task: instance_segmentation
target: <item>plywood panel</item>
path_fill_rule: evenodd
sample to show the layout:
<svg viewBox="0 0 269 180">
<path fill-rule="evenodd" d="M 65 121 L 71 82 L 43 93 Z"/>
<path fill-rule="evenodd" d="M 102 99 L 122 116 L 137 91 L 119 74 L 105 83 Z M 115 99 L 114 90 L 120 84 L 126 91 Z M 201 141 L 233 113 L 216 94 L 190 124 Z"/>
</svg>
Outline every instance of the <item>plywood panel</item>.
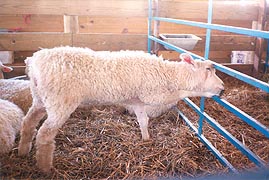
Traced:
<svg viewBox="0 0 269 180">
<path fill-rule="evenodd" d="M 147 18 L 141 17 L 101 17 L 79 16 L 79 32 L 84 33 L 108 33 L 131 34 L 147 34 L 148 23 Z M 206 29 L 195 27 L 165 22 L 160 22 L 160 33 L 177 33 L 204 34 L 206 33 Z M 228 21 L 224 20 L 214 20 L 213 23 L 218 24 L 248 28 L 252 28 L 252 21 L 246 20 L 232 20 Z M 212 34 L 233 34 L 221 31 L 212 31 Z M 207 22 L 203 19 L 192 19 L 193 21 L 202 22 Z"/>
<path fill-rule="evenodd" d="M 0 0 L 0 14 L 40 14 L 71 15 L 79 15 L 125 17 L 147 17 L 148 4 L 148 0 L 101 0 L 97 1 L 73 0 L 19 0 L 21 1 L 13 0 Z M 166 0 L 160 0 L 159 2 L 160 16 L 187 19 L 200 18 L 207 19 L 207 13 L 208 1 Z M 213 1 L 213 18 L 218 19 L 231 20 L 229 19 L 248 20 L 256 20 L 258 13 L 258 5 L 257 1 L 247 1 L 243 3 L 240 1 Z"/>
<path fill-rule="evenodd" d="M 52 15 L 50 14 L 59 15 L 74 15 L 107 16 L 120 16 L 124 17 L 129 16 L 142 16 L 147 17 L 147 0 L 100 0 L 96 1 L 76 0 L 22 0 L 0 0 L 0 14 L 43 14 Z"/>
<path fill-rule="evenodd" d="M 28 20 L 26 20 L 24 15 L 0 15 L 0 28 L 12 29 L 17 28 L 21 28 L 21 30 L 19 31 L 26 32 L 63 32 L 63 16 L 57 15 L 31 15 Z"/>
<path fill-rule="evenodd" d="M 164 17 L 175 18 L 185 19 L 190 20 L 198 17 L 203 19 L 207 19 L 208 1 L 190 1 L 184 0 L 178 1 L 174 1 L 159 1 L 159 6 L 160 16 Z M 256 20 L 258 15 L 258 9 L 259 5 L 257 1 L 247 1 L 243 3 L 242 1 L 213 1 L 213 19 L 219 19 L 228 20 L 232 19 L 243 20 Z"/>
<path fill-rule="evenodd" d="M 212 35 L 211 37 L 210 50 L 213 51 L 229 51 L 238 50 L 253 51 L 255 48 L 255 38 L 251 37 L 244 36 L 240 35 Z M 203 39 L 197 43 L 194 49 L 194 51 L 204 51 L 205 49 L 205 36 L 204 34 L 202 35 L 197 35 Z M 161 47 L 161 51 L 162 50 L 165 48 Z"/>
<path fill-rule="evenodd" d="M 84 16 L 80 16 L 79 19 L 79 32 L 84 33 L 111 33 L 132 34 L 146 34 L 148 29 L 148 22 L 146 17 L 103 17 L 105 16 L 100 17 Z"/>
<path fill-rule="evenodd" d="M 231 51 L 210 51 L 209 55 L 209 59 L 218 63 L 230 63 L 231 61 Z M 180 53 L 173 51 L 160 51 L 159 50 L 158 55 L 162 55 L 165 59 L 170 59 L 179 61 L 179 57 Z M 202 57 L 204 57 L 204 51 L 190 51 Z"/>
<path fill-rule="evenodd" d="M 84 47 L 88 47 L 94 50 L 143 50 L 147 50 L 147 35 L 134 35 L 114 34 L 74 34 L 73 37 L 73 45 L 75 46 Z"/>
<path fill-rule="evenodd" d="M 71 35 L 72 34 L 58 33 L 4 33 L 0 34 L 0 50 L 22 51 L 28 51 L 37 50 L 41 48 L 51 48 L 57 46 L 71 45 L 72 40 Z"/>
<path fill-rule="evenodd" d="M 171 23 L 165 22 L 160 22 L 160 33 L 178 33 L 197 34 L 204 34 L 206 33 L 206 29 L 192 26 L 189 26 Z M 252 28 L 252 21 L 246 20 L 232 20 L 228 21 L 224 20 L 214 20 L 213 22 L 214 24 L 218 24 L 232 26 L 247 28 Z M 232 35 L 233 33 L 226 32 L 214 30 L 212 30 L 212 35 L 223 34 L 229 35 L 228 34 Z M 206 20 L 202 19 L 192 19 L 192 21 L 202 22 L 206 22 Z"/>
</svg>

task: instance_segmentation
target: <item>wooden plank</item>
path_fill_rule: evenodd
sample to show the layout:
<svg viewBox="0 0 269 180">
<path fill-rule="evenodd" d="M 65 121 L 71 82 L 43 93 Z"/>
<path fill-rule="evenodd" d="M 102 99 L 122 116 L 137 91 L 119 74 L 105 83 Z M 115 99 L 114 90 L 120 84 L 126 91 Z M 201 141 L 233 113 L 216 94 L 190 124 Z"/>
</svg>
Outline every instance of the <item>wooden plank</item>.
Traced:
<svg viewBox="0 0 269 180">
<path fill-rule="evenodd" d="M 34 0 L 0 0 L 0 14 L 28 14 L 71 15 L 79 15 L 102 16 L 127 17 L 132 17 L 136 16 L 141 17 L 147 17 L 148 4 L 147 0 L 101 0 L 97 1 L 73 0 Z M 240 1 L 214 1 L 213 6 L 213 19 L 223 19 L 228 20 L 232 19 L 253 20 L 257 20 L 258 6 L 257 1 L 246 1 L 244 4 Z M 183 0 L 179 1 L 169 0 L 160 1 L 160 16 L 178 18 L 186 19 L 199 17 L 206 19 L 207 17 L 207 13 L 208 1 L 189 1 Z"/>
<path fill-rule="evenodd" d="M 74 15 L 107 16 L 116 16 L 120 17 L 133 16 L 142 16 L 147 17 L 147 0 L 100 0 L 96 1 L 76 0 L 77 1 L 71 0 L 20 0 L 21 1 L 15 0 L 0 0 L 0 14 L 9 14 L 7 15 L 16 14 L 36 14 L 59 15 Z"/>
<path fill-rule="evenodd" d="M 210 47 L 211 51 L 235 51 L 235 50 L 253 51 L 255 48 L 255 38 L 241 35 L 213 35 L 211 36 L 211 40 Z M 205 39 L 206 39 L 204 34 L 200 35 L 196 35 L 203 39 L 197 43 L 193 50 L 196 51 L 204 51 L 205 49 Z M 164 50 L 163 46 L 160 46 L 160 50 Z"/>
<path fill-rule="evenodd" d="M 134 34 L 147 34 L 147 18 L 143 17 L 101 17 L 83 16 L 79 16 L 79 32 L 84 33 L 111 33 Z M 195 27 L 164 22 L 160 22 L 159 29 L 160 33 L 177 33 L 204 34 L 206 33 L 206 29 Z M 218 24 L 234 26 L 248 28 L 252 28 L 252 21 L 248 20 L 228 20 L 230 21 L 222 20 L 214 20 L 213 23 Z M 233 33 L 228 33 L 221 31 L 212 31 L 212 35 L 217 34 L 231 34 Z M 202 22 L 206 22 L 206 20 L 204 19 L 197 18 L 191 20 L 195 21 Z"/>
<path fill-rule="evenodd" d="M 78 16 L 76 16 L 64 15 L 64 33 L 77 33 L 79 32 L 78 23 Z"/>
<path fill-rule="evenodd" d="M 135 49 L 146 50 L 147 46 L 147 35 L 143 34 L 142 35 L 124 34 L 74 34 L 72 38 L 72 35 L 67 33 L 2 33 L 0 36 L 0 50 L 25 51 L 38 50 L 40 46 L 42 48 L 48 48 L 56 46 L 65 45 L 72 45 L 72 40 L 73 38 L 73 46 L 84 46 L 91 47 L 96 50 L 110 50 L 131 49 Z M 211 37 L 211 51 L 218 51 L 247 50 L 249 51 L 254 50 L 254 44 L 252 45 L 254 38 L 250 37 L 242 36 L 238 35 L 234 36 L 224 35 L 217 35 Z M 204 40 L 198 42 L 194 50 L 197 51 L 203 51 L 204 49 L 205 35 L 197 35 Z"/>
<path fill-rule="evenodd" d="M 263 51 L 265 47 L 265 40 L 261 38 L 257 38 L 256 41 L 256 45 L 255 54 L 258 56 L 254 58 L 254 67 L 253 76 L 257 78 L 258 78 L 261 70 L 261 62 Z M 266 19 L 265 20 L 267 12 L 266 6 L 267 2 L 266 0 L 260 0 L 259 15 L 258 14 L 257 24 L 256 29 L 254 26 L 254 29 L 260 30 L 264 30 L 265 29 Z"/>
<path fill-rule="evenodd" d="M 231 51 L 210 51 L 209 55 L 209 59 L 218 63 L 230 63 L 231 61 Z M 179 57 L 180 53 L 173 51 L 160 51 L 159 50 L 158 55 L 162 55 L 165 59 L 170 59 L 179 61 Z M 204 57 L 204 51 L 190 51 L 202 57 Z"/>
<path fill-rule="evenodd" d="M 0 36 L 0 50 L 21 51 L 27 51 L 38 50 L 41 48 L 51 48 L 57 46 L 71 45 L 71 34 L 59 33 L 1 33 Z"/>
<path fill-rule="evenodd" d="M 139 35 L 135 35 L 117 34 L 73 34 L 73 45 L 76 46 L 82 47 L 86 47 L 90 48 L 94 50 L 108 50 L 112 51 L 121 50 L 142 50 L 146 51 L 147 49 L 147 35 L 143 34 Z"/>
<path fill-rule="evenodd" d="M 79 19 L 79 32 L 82 33 L 111 33 L 132 34 L 146 34 L 148 29 L 147 22 L 147 18 L 145 17 L 103 17 L 105 16 L 100 17 L 94 16 L 96 17 L 90 16 L 80 16 Z"/>
<path fill-rule="evenodd" d="M 252 76 L 253 72 L 253 64 L 237 64 L 225 63 L 227 64 L 223 64 L 223 65 L 238 71 L 250 76 Z"/>
<path fill-rule="evenodd" d="M 0 28 L 12 29 L 16 28 L 20 28 L 22 32 L 63 32 L 63 17 L 58 15 L 31 15 L 28 21 L 26 23 L 24 15 L 0 15 Z"/>
<path fill-rule="evenodd" d="M 187 20 L 196 18 L 198 17 L 203 19 L 207 19 L 208 1 L 186 1 L 188 0 L 175 1 L 169 0 L 171 1 L 160 1 L 159 6 L 160 12 L 160 16 L 165 17 L 185 19 Z M 219 19 L 228 20 L 232 19 L 243 20 L 256 20 L 258 15 L 258 10 L 259 4 L 255 1 L 247 1 L 243 3 L 240 1 L 213 1 L 213 19 Z"/>
</svg>

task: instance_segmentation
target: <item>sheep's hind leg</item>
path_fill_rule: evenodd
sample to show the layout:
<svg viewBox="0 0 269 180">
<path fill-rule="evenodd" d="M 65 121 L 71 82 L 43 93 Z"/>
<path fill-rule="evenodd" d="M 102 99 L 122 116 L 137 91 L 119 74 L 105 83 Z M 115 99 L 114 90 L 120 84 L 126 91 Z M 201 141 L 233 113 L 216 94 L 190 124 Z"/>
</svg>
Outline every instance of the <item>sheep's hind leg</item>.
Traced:
<svg viewBox="0 0 269 180">
<path fill-rule="evenodd" d="M 138 120 L 143 140 L 149 140 L 150 137 L 148 131 L 148 123 L 149 119 L 145 110 L 145 106 L 144 106 L 137 105 L 133 106 L 134 113 L 136 114 L 137 120 Z"/>
<path fill-rule="evenodd" d="M 43 124 L 39 130 L 36 137 L 36 147 L 37 151 L 36 154 L 37 164 L 40 170 L 46 173 L 51 171 L 50 170 L 52 169 L 53 165 L 53 153 L 55 149 L 55 136 L 57 135 L 58 131 L 66 121 L 69 117 L 72 112 L 74 111 L 77 106 L 72 105 L 65 109 L 49 110 L 47 111 L 48 115 L 48 117 Z"/>
<path fill-rule="evenodd" d="M 45 108 L 44 108 L 42 103 L 38 100 L 34 100 L 32 105 L 27 114 L 26 115 L 23 120 L 22 127 L 20 134 L 20 140 L 18 150 L 18 155 L 21 156 L 28 154 L 30 152 L 32 145 L 32 141 L 36 132 L 36 126 L 45 115 L 46 113 Z"/>
</svg>

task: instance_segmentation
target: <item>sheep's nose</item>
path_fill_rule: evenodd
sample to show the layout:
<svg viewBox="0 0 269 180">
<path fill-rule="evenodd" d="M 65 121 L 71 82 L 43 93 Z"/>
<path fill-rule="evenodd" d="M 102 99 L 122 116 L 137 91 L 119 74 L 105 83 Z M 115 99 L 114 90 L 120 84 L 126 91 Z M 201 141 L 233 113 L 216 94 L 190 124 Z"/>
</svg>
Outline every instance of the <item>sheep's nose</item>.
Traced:
<svg viewBox="0 0 269 180">
<path fill-rule="evenodd" d="M 220 97 L 224 94 L 224 91 L 226 90 L 222 89 L 219 94 L 219 98 Z"/>
</svg>

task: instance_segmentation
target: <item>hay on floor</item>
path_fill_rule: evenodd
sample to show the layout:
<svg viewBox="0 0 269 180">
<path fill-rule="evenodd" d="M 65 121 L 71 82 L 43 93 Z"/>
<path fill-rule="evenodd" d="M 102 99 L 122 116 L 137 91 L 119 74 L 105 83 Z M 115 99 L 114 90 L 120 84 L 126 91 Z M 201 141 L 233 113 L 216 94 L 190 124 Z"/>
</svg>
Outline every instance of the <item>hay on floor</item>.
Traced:
<svg viewBox="0 0 269 180">
<path fill-rule="evenodd" d="M 134 179 L 164 177 L 170 177 L 174 176 L 181 178 L 186 176 L 194 177 L 211 174 L 218 174 L 227 173 L 228 171 L 197 138 L 182 121 L 175 111 L 172 110 L 157 118 L 151 119 L 149 125 L 150 141 L 142 141 L 138 124 L 136 120 L 135 116 L 129 114 L 120 108 L 115 106 L 101 106 L 88 109 L 79 109 L 75 111 L 56 137 L 56 150 L 54 156 L 54 169 L 51 174 L 46 175 L 39 172 L 35 164 L 35 149 L 34 147 L 28 156 L 23 158 L 17 156 L 17 145 L 10 153 L 0 157 L 0 177 L 4 178 L 35 179 L 130 179 Z M 269 140 L 256 130 L 245 123 L 210 99 L 206 99 L 206 112 L 215 119 L 233 135 L 241 141 L 266 162 L 269 163 Z M 269 95 L 257 89 L 238 81 L 225 78 L 226 87 L 226 91 L 223 98 L 246 112 L 268 127 L 269 125 Z M 223 154 L 237 169 L 242 170 L 253 168 L 255 166 L 232 145 L 204 121 L 203 133 Z M 195 112 L 191 109 L 181 100 L 178 104 L 179 109 L 196 125 L 199 118 Z M 198 104 L 201 98 L 190 98 Z"/>
</svg>

